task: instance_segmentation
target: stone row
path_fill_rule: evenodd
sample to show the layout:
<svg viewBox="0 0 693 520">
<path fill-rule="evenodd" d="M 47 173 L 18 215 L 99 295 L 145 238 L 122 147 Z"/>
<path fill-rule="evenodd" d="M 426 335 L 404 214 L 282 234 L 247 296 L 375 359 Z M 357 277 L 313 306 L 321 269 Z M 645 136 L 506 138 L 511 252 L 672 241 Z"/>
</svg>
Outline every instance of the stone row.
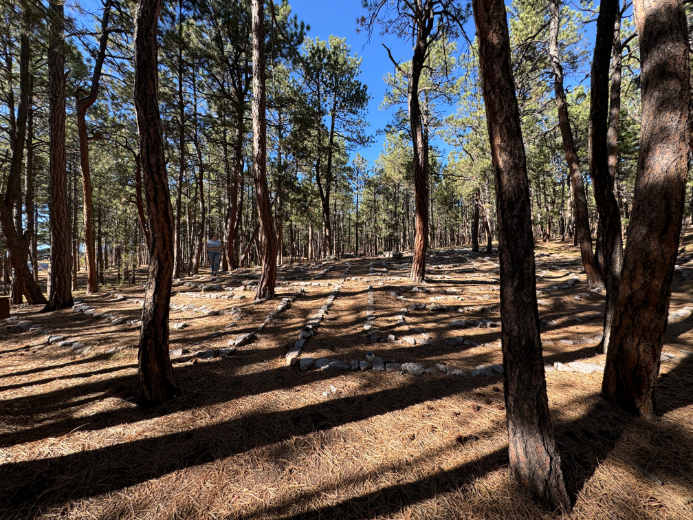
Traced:
<svg viewBox="0 0 693 520">
<path fill-rule="evenodd" d="M 270 324 L 276 315 L 284 312 L 290 308 L 291 308 L 292 303 L 304 292 L 300 291 L 287 297 L 283 298 L 275 310 L 271 311 L 260 325 L 253 331 L 242 334 L 228 341 L 229 346 L 238 348 L 239 347 L 247 344 L 254 340 L 259 333 L 263 331 L 266 326 Z"/>
<path fill-rule="evenodd" d="M 328 312 L 336 298 L 337 293 L 341 290 L 341 284 L 333 286 L 332 290 L 329 294 L 325 303 L 307 323 L 301 330 L 299 334 L 299 338 L 294 345 L 285 356 L 287 365 L 292 365 L 296 364 L 306 341 L 313 337 L 325 315 Z"/>
<path fill-rule="evenodd" d="M 318 272 L 313 278 L 313 280 L 316 280 L 321 278 L 331 270 L 334 266 L 335 265 L 328 265 L 326 268 L 321 271 Z"/>
<path fill-rule="evenodd" d="M 456 370 L 451 370 L 447 365 L 439 363 L 431 367 L 426 367 L 420 363 L 400 363 L 396 360 L 392 359 L 385 360 L 370 351 L 363 360 L 353 360 L 349 363 L 339 360 L 332 360 L 328 358 L 320 358 L 316 360 L 309 357 L 302 357 L 299 362 L 299 369 L 304 372 L 314 367 L 318 370 L 350 371 L 364 371 L 368 370 L 406 373 L 418 376 L 425 374 L 440 374 L 465 377 L 490 376 L 498 375 L 503 373 L 503 366 L 498 364 L 489 366 L 481 365 L 470 371 Z"/>
<path fill-rule="evenodd" d="M 374 293 L 373 286 L 369 284 L 367 295 L 366 318 L 363 328 L 364 331 L 371 331 L 375 325 L 375 314 Z"/>
<path fill-rule="evenodd" d="M 186 292 L 182 292 L 178 295 L 193 298 L 218 299 L 236 299 L 238 300 L 247 298 L 247 296 L 242 294 L 235 294 L 211 293 L 200 293 Z"/>
</svg>

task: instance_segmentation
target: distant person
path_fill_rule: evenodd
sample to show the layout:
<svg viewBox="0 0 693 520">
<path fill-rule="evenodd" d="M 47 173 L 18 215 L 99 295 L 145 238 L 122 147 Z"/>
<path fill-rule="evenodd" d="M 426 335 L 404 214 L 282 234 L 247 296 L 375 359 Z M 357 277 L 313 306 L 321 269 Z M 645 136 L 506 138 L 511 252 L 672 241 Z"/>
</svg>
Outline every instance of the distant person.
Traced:
<svg viewBox="0 0 693 520">
<path fill-rule="evenodd" d="M 214 277 L 218 274 L 219 266 L 221 255 L 221 244 L 216 234 L 212 234 L 210 240 L 206 242 L 205 247 L 206 252 L 209 259 L 211 273 Z"/>
</svg>

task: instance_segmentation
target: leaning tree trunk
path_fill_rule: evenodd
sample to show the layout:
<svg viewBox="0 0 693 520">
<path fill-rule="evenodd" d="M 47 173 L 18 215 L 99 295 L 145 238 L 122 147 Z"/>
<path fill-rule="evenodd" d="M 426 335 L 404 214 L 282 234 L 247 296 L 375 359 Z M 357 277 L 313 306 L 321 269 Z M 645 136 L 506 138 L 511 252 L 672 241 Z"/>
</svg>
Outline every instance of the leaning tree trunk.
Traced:
<svg viewBox="0 0 693 520">
<path fill-rule="evenodd" d="M 169 340 L 169 311 L 173 266 L 173 220 L 163 148 L 163 139 L 158 100 L 157 26 L 162 0 L 138 0 L 135 22 L 135 80 L 134 93 L 138 130 L 139 147 L 145 188 L 151 237 L 150 258 L 138 352 L 140 403 L 157 404 L 168 400 L 177 394 L 168 348 Z"/>
<path fill-rule="evenodd" d="M 518 107 L 512 70 L 509 37 L 504 0 L 473 0 L 473 6 L 479 44 L 480 73 L 496 181 L 499 247 L 501 272 L 501 311 L 506 413 L 509 436 L 510 469 L 521 486 L 543 504 L 551 508 L 570 508 L 570 502 L 566 491 L 549 412 L 541 344 L 536 296 L 534 250 L 528 180 Z"/>
<path fill-rule="evenodd" d="M 680 0 L 634 0 L 633 5 L 642 63 L 642 111 L 639 161 L 637 169 L 635 195 L 628 234 L 623 273 L 617 301 L 602 390 L 604 396 L 627 410 L 649 418 L 655 418 L 654 396 L 664 334 L 666 330 L 672 283 L 682 222 L 687 172 L 688 134 L 690 83 L 686 15 Z"/>
<path fill-rule="evenodd" d="M 266 112 L 264 33 L 264 0 L 252 0 L 253 80 L 252 120 L 253 124 L 253 171 L 258 213 L 263 233 L 262 271 L 255 299 L 262 300 L 274 297 L 276 275 L 276 266 L 277 248 L 266 174 Z"/>
<path fill-rule="evenodd" d="M 614 193 L 609 171 L 607 142 L 609 99 L 609 74 L 615 19 L 619 11 L 618 0 L 602 0 L 597 21 L 597 33 L 591 73 L 590 110 L 589 128 L 590 172 L 594 186 L 594 194 L 603 235 L 603 270 L 606 288 L 606 305 L 603 338 L 601 346 L 602 352 L 606 352 L 609 345 L 614 309 L 619 287 L 623 255 L 622 246 L 620 213 Z"/>
<path fill-rule="evenodd" d="M 549 51 L 554 77 L 554 87 L 559 119 L 559 124 L 573 189 L 575 212 L 575 227 L 580 248 L 582 261 L 587 277 L 589 287 L 594 288 L 602 286 L 601 276 L 596 264 L 592 249 L 592 241 L 589 223 L 589 216 L 587 203 L 580 166 L 569 117 L 567 101 L 563 83 L 563 71 L 559 56 L 558 40 L 560 24 L 560 0 L 550 0 L 550 11 L 551 15 Z"/>
<path fill-rule="evenodd" d="M 111 5 L 111 0 L 105 0 L 101 29 L 100 45 L 96 58 L 92 78 L 90 91 L 86 97 L 80 98 L 77 94 L 76 109 L 83 191 L 83 210 L 85 249 L 85 259 L 87 274 L 87 294 L 98 292 L 98 279 L 97 275 L 93 223 L 93 212 L 92 189 L 89 155 L 88 138 L 86 124 L 86 113 L 96 100 L 98 95 L 101 72 L 106 53 L 109 33 L 108 28 Z"/>
<path fill-rule="evenodd" d="M 21 37 L 20 58 L 20 101 L 17 111 L 17 116 L 11 144 L 12 148 L 12 158 L 10 164 L 10 170 L 6 183 L 6 190 L 5 197 L 0 200 L 0 218 L 2 225 L 2 229 L 16 277 L 20 282 L 29 304 L 45 304 L 46 300 L 28 268 L 27 262 L 22 260 L 26 257 L 31 239 L 32 228 L 22 235 L 15 226 L 13 211 L 15 204 L 21 204 L 21 173 L 29 108 L 31 102 L 30 89 L 31 80 L 29 71 L 30 55 L 30 44 L 28 36 L 24 33 Z"/>
<path fill-rule="evenodd" d="M 51 266 L 49 277 L 49 300 L 42 312 L 53 311 L 71 306 L 73 302 L 71 291 L 71 277 L 70 230 L 67 209 L 66 141 L 65 124 L 66 108 L 64 58 L 64 5 L 58 0 L 49 0 L 49 15 L 51 26 L 49 36 L 48 58 L 49 86 L 49 144 L 50 168 L 49 191 L 51 195 L 49 204 L 51 240 L 50 248 Z"/>
</svg>

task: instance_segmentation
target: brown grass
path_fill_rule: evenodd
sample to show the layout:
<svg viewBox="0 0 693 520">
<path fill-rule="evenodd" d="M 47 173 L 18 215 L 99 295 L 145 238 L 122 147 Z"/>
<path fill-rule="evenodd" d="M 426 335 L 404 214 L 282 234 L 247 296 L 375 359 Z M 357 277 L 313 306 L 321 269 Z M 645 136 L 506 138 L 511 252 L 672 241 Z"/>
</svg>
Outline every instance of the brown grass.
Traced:
<svg viewBox="0 0 693 520">
<path fill-rule="evenodd" d="M 624 414 L 599 398 L 601 376 L 547 371 L 548 394 L 566 479 L 576 505 L 571 513 L 545 512 L 524 497 L 508 475 L 502 377 L 460 378 L 436 374 L 417 377 L 398 373 L 301 371 L 285 365 L 284 356 L 305 323 L 324 302 L 331 287 L 311 286 L 253 342 L 226 359 L 203 361 L 192 358 L 174 364 L 175 378 L 184 395 L 165 406 L 146 410 L 131 404 L 136 382 L 136 348 L 123 348 L 137 344 L 138 327 L 118 326 L 66 310 L 44 316 L 31 307 L 13 310 L 18 316 L 93 347 L 85 356 L 75 356 L 69 348 L 43 344 L 44 335 L 0 331 L 0 518 L 97 518 L 102 519 L 249 518 L 467 518 L 510 519 L 693 518 L 693 358 L 683 358 L 680 349 L 693 351 L 693 316 L 669 327 L 664 350 L 679 356 L 662 367 L 657 396 L 662 419 L 654 424 Z M 467 369 L 500 362 L 499 329 L 450 329 L 452 319 L 499 319 L 498 313 L 410 311 L 403 326 L 395 322 L 401 308 L 409 305 L 389 293 L 395 291 L 414 302 L 474 306 L 497 308 L 499 295 L 493 266 L 498 257 L 436 254 L 430 264 L 476 263 L 480 271 L 460 274 L 459 267 L 431 271 L 435 279 L 427 287 L 463 289 L 459 295 L 402 291 L 413 286 L 405 280 L 382 283 L 347 280 L 317 335 L 307 342 L 302 355 L 351 361 L 372 351 L 383 357 Z M 582 360 L 604 363 L 593 351 L 602 320 L 570 321 L 573 316 L 590 316 L 603 306 L 603 295 L 587 295 L 583 274 L 580 282 L 570 289 L 539 295 L 550 304 L 540 308 L 541 315 L 556 322 L 543 331 L 546 362 Z M 236 335 L 255 329 L 278 302 L 253 303 L 250 291 L 246 300 L 219 300 L 174 296 L 172 301 L 219 309 L 242 307 L 241 319 L 228 331 L 231 315 L 208 317 L 194 311 L 172 311 L 171 322 L 188 322 L 188 328 L 171 332 L 171 347 L 195 351 L 222 348 Z M 554 255 L 537 257 L 537 273 L 548 271 L 538 288 L 561 284 L 580 271 L 576 251 L 561 244 L 541 244 L 536 251 Z M 399 342 L 371 344 L 363 330 L 368 284 L 375 289 L 376 329 L 383 337 L 412 335 L 417 345 Z M 106 292 L 83 299 L 100 310 L 137 320 L 140 307 L 131 301 L 118 302 Z M 671 310 L 690 305 L 690 280 L 676 277 Z M 349 276 L 369 278 L 369 262 L 381 269 L 381 259 L 354 260 Z M 347 262 L 341 259 L 321 281 L 338 282 Z M 447 345 L 444 340 L 460 335 L 479 346 Z M 631 460 L 662 480 L 660 486 L 627 463 Z M 407 269 L 387 261 L 390 276 L 404 276 Z M 139 287 L 122 287 L 117 292 L 141 296 Z M 429 344 L 409 329 L 418 327 L 430 335 Z M 282 285 L 278 292 L 286 295 L 296 290 Z"/>
</svg>

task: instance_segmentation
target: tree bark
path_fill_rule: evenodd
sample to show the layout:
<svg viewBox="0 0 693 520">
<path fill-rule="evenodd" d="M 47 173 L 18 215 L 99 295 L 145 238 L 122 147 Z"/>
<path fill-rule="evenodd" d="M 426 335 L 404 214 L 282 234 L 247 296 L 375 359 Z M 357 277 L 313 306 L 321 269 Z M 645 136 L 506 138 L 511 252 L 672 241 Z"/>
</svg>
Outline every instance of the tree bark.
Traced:
<svg viewBox="0 0 693 520">
<path fill-rule="evenodd" d="M 276 237 L 272 219 L 272 213 L 266 174 L 266 111 L 264 34 L 264 0 L 252 0 L 253 76 L 252 86 L 253 90 L 252 110 L 253 132 L 253 170 L 258 214 L 262 229 L 263 238 L 262 271 L 257 290 L 256 299 L 263 300 L 274 297 L 276 277 L 276 260 L 277 254 Z"/>
<path fill-rule="evenodd" d="M 479 219 L 480 215 L 479 213 L 480 209 L 478 204 L 475 199 L 474 208 L 473 218 L 472 225 L 472 252 L 479 253 L 479 241 L 478 237 L 479 231 Z M 478 198 L 478 190 L 476 195 Z"/>
<path fill-rule="evenodd" d="M 609 345 L 614 309 L 619 287 L 623 256 L 622 245 L 620 213 L 614 193 L 609 171 L 607 141 L 609 100 L 609 74 L 615 19 L 619 11 L 618 0 L 601 0 L 600 11 L 597 21 L 596 41 L 591 72 L 590 108 L 589 129 L 590 173 L 594 187 L 594 194 L 603 234 L 603 261 L 602 270 L 604 274 L 606 289 L 606 305 L 603 338 L 601 346 L 602 352 L 606 352 Z"/>
<path fill-rule="evenodd" d="M 100 79 L 103 63 L 105 59 L 109 34 L 108 27 L 110 16 L 111 0 L 106 0 L 102 19 L 100 40 L 91 81 L 91 87 L 87 97 L 79 98 L 79 90 L 76 96 L 76 109 L 83 191 L 83 210 L 85 249 L 85 259 L 87 274 L 87 286 L 86 293 L 91 294 L 98 291 L 98 280 L 96 266 L 93 220 L 92 188 L 89 155 L 88 138 L 86 124 L 86 113 L 96 100 L 98 96 Z"/>
<path fill-rule="evenodd" d="M 29 304 L 45 304 L 46 300 L 31 273 L 25 260 L 31 240 L 31 228 L 22 234 L 15 226 L 13 211 L 16 203 L 21 204 L 21 174 L 30 101 L 30 84 L 31 80 L 29 71 L 30 57 L 30 42 L 27 34 L 22 34 L 20 45 L 20 101 L 17 110 L 17 118 L 10 133 L 12 153 L 9 173 L 6 184 L 6 192 L 4 198 L 0 200 L 0 218 L 2 222 L 2 229 L 10 255 L 10 261 Z M 14 114 L 14 106 L 10 111 Z"/>
<path fill-rule="evenodd" d="M 548 407 L 536 295 L 534 252 L 529 189 L 519 113 L 512 70 L 510 45 L 504 0 L 473 0 L 473 7 L 479 45 L 480 70 L 496 183 L 499 245 L 501 273 L 501 309 L 505 399 L 509 441 L 510 469 L 519 484 L 544 505 L 553 509 L 571 507 L 565 487 Z"/>
<path fill-rule="evenodd" d="M 135 189 L 136 203 L 139 223 L 146 240 L 147 249 L 151 249 L 151 235 L 148 228 L 144 208 L 142 193 L 141 157 L 136 153 L 134 157 L 135 161 Z"/>
<path fill-rule="evenodd" d="M 666 330 L 673 277 L 683 216 L 689 142 L 688 128 L 690 85 L 689 56 L 687 42 L 688 35 L 685 12 L 680 0 L 634 0 L 633 5 L 642 63 L 642 108 L 640 153 L 637 170 L 635 194 L 628 234 L 623 273 L 614 315 L 614 319 L 602 389 L 605 398 L 636 414 L 650 418 L 656 415 L 654 397 L 663 339 Z"/>
<path fill-rule="evenodd" d="M 558 43 L 558 37 L 560 25 L 560 6 L 561 0 L 551 0 L 549 6 L 551 14 L 549 52 L 554 78 L 554 87 L 559 119 L 559 125 L 573 190 L 575 209 L 575 226 L 583 264 L 587 277 L 589 287 L 594 288 L 604 286 L 594 258 L 592 247 L 592 240 L 589 225 L 589 216 L 587 203 L 580 166 L 569 117 L 567 101 L 563 83 L 563 71 L 559 56 Z"/>
<path fill-rule="evenodd" d="M 476 197 L 476 204 L 483 221 L 484 227 L 486 233 L 487 245 L 487 253 L 490 254 L 492 253 L 492 235 L 490 225 L 486 213 L 486 211 L 481 201 L 480 196 L 480 190 L 477 190 Z"/>
<path fill-rule="evenodd" d="M 620 30 L 622 13 L 619 11 L 616 16 L 614 27 L 613 46 L 611 68 L 610 93 L 610 103 L 607 136 L 607 147 L 609 172 L 612 185 L 615 181 L 617 170 L 619 153 L 618 146 L 618 139 L 620 119 L 621 97 L 622 52 L 621 32 Z"/>
<path fill-rule="evenodd" d="M 65 129 L 66 101 L 65 89 L 64 52 L 64 6 L 60 0 L 50 0 L 49 5 L 50 25 L 48 55 L 49 89 L 49 139 L 50 173 L 49 190 L 51 195 L 49 204 L 51 240 L 51 267 L 49 275 L 49 300 L 42 312 L 53 311 L 72 306 L 71 279 L 70 231 L 67 208 L 66 139 Z"/>
<path fill-rule="evenodd" d="M 168 347 L 169 339 L 169 311 L 173 266 L 173 237 L 172 213 L 164 155 L 162 129 L 157 97 L 158 91 L 157 28 L 162 0 L 139 0 L 135 17 L 135 81 L 134 92 L 140 154 L 148 209 L 149 227 L 151 234 L 150 258 L 138 352 L 140 402 L 147 404 L 163 403 L 179 393 L 174 382 Z"/>
<path fill-rule="evenodd" d="M 234 144 L 234 156 L 232 177 L 232 181 L 229 185 L 228 189 L 229 205 L 227 219 L 227 229 L 226 246 L 230 269 L 234 269 L 238 268 L 237 239 L 240 219 L 238 199 L 240 180 L 242 174 L 243 164 L 243 155 L 244 121 L 244 111 L 243 107 L 237 107 L 236 136 L 236 140 Z"/>
<path fill-rule="evenodd" d="M 182 249 L 182 230 L 181 226 L 182 204 L 182 194 L 185 169 L 185 108 L 183 92 L 183 70 L 184 66 L 183 55 L 183 29 L 182 0 L 179 0 L 178 5 L 178 97 L 179 120 L 178 123 L 179 137 L 178 141 L 179 147 L 179 171 L 176 194 L 175 233 L 174 256 L 174 278 L 180 278 L 183 258 Z"/>
<path fill-rule="evenodd" d="M 424 281 L 426 266 L 426 254 L 428 246 L 428 239 L 429 217 L 428 213 L 429 199 L 428 172 L 428 144 L 425 138 L 420 107 L 419 94 L 419 83 L 428 50 L 428 39 L 433 29 L 434 17 L 431 13 L 416 25 L 416 40 L 412 62 L 412 70 L 408 77 L 408 107 L 414 155 L 415 218 L 415 236 L 414 251 L 410 279 L 418 284 Z M 431 10 L 430 2 L 426 2 L 427 10 Z"/>
<path fill-rule="evenodd" d="M 199 138 L 198 107 L 196 68 L 193 63 L 193 93 L 195 112 L 193 117 L 195 129 L 193 138 L 197 157 L 197 174 L 196 179 L 198 187 L 198 202 L 200 210 L 200 226 L 196 240 L 195 253 L 193 267 L 193 273 L 198 274 L 201 263 L 206 231 L 206 213 L 204 183 L 204 167 L 201 146 Z"/>
</svg>

